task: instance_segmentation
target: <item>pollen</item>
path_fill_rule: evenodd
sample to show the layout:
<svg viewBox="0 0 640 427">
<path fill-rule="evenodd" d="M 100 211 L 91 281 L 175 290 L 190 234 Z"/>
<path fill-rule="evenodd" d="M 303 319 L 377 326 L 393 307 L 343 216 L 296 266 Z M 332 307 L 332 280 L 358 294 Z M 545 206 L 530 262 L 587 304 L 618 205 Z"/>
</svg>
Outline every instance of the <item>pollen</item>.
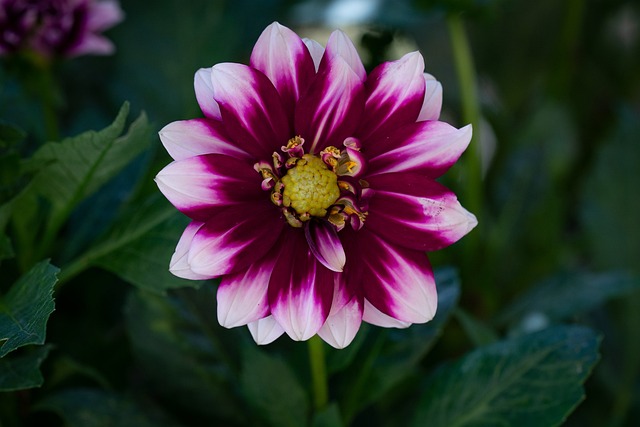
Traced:
<svg viewBox="0 0 640 427">
<path fill-rule="evenodd" d="M 326 164 L 319 158 L 310 154 L 304 154 L 281 180 L 284 185 L 283 200 L 284 205 L 292 208 L 300 215 L 308 214 L 312 216 L 321 217 L 325 216 L 329 207 L 337 200 L 340 195 L 336 174 L 327 168 Z"/>
</svg>

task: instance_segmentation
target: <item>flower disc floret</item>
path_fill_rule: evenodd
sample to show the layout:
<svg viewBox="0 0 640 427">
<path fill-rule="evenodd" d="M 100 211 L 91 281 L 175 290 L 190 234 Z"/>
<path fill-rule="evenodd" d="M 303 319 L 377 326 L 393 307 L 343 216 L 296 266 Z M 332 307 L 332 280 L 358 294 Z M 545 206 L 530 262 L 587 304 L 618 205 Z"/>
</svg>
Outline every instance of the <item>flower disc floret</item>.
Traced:
<svg viewBox="0 0 640 427">
<path fill-rule="evenodd" d="M 329 169 L 321 159 L 310 154 L 305 154 L 296 164 L 281 180 L 284 185 L 283 200 L 284 205 L 292 208 L 300 215 L 307 213 L 312 216 L 321 217 L 325 216 L 329 207 L 340 197 L 340 190 L 337 183 L 337 175 Z"/>
</svg>

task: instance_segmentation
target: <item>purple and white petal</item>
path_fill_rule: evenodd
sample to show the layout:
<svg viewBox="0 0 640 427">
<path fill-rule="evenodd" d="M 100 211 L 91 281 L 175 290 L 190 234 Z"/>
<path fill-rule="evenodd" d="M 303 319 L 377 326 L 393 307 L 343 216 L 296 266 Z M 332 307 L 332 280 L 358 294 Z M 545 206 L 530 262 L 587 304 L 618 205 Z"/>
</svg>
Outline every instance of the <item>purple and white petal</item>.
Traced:
<svg viewBox="0 0 640 427">
<path fill-rule="evenodd" d="M 222 119 L 230 137 L 237 143 L 244 142 L 243 146 L 258 158 L 269 158 L 276 147 L 286 144 L 291 135 L 289 123 L 281 98 L 271 81 L 261 72 L 242 64 L 230 63 L 223 63 L 212 66 L 211 79 L 214 90 L 214 97 L 220 107 Z"/>
<path fill-rule="evenodd" d="M 89 33 L 84 35 L 78 43 L 66 51 L 65 55 L 69 57 L 74 57 L 87 54 L 98 55 L 109 55 L 115 52 L 115 46 L 108 38 L 95 34 L 91 34 Z"/>
<path fill-rule="evenodd" d="M 315 73 L 315 69 L 312 57 L 307 47 L 297 34 L 275 21 L 264 30 L 253 48 L 249 65 L 265 74 L 271 81 L 281 96 L 288 117 L 293 118 L 295 104 L 300 97 L 307 89 Z"/>
<path fill-rule="evenodd" d="M 398 246 L 387 241 L 365 228 L 359 231 L 358 242 L 360 249 L 360 261 L 362 265 L 362 282 L 367 285 L 362 287 L 365 298 L 379 311 L 402 322 L 415 323 L 424 323 L 432 319 L 435 314 L 437 306 L 437 294 L 432 269 L 427 257 L 424 253 Z"/>
<path fill-rule="evenodd" d="M 170 261 L 169 271 L 177 277 L 194 280 L 202 280 L 212 278 L 209 276 L 193 273 L 188 263 L 188 254 L 193 237 L 203 224 L 202 222 L 192 221 L 185 229 L 177 245 L 174 253 Z"/>
<path fill-rule="evenodd" d="M 345 139 L 353 134 L 362 114 L 364 106 L 364 87 L 359 78 L 341 57 L 336 57 L 320 70 L 307 92 L 298 103 L 295 116 L 295 132 L 306 140 L 305 148 L 309 153 L 316 154 L 328 146 L 340 146 Z"/>
<path fill-rule="evenodd" d="M 369 213 L 366 224 L 369 230 L 398 245 L 424 251 L 433 251 L 446 247 L 459 240 L 477 225 L 477 218 L 461 206 L 454 193 L 434 180 L 418 175 L 406 173 L 398 173 L 366 177 L 375 193 L 369 202 Z"/>
<path fill-rule="evenodd" d="M 252 264 L 245 270 L 232 274 L 223 277 L 217 291 L 217 315 L 219 324 L 228 328 L 240 326 L 256 321 L 270 314 L 267 293 L 270 277 L 275 263 L 277 251 L 270 252 L 263 258 Z"/>
<path fill-rule="evenodd" d="M 219 154 L 207 154 L 172 162 L 158 173 L 155 180 L 160 190 L 174 206 L 191 218 L 204 222 L 208 220 L 211 213 L 211 209 L 236 204 L 240 204 L 264 199 L 264 194 L 260 186 L 260 177 L 254 170 L 252 166 L 245 161 Z"/>
<path fill-rule="evenodd" d="M 285 331 L 271 315 L 248 324 L 248 328 L 255 342 L 259 345 L 264 345 L 269 344 L 281 336 Z"/>
<path fill-rule="evenodd" d="M 425 94 L 422 107 L 419 115 L 417 121 L 434 120 L 438 120 L 441 112 L 443 96 L 443 92 L 441 83 L 435 79 L 436 78 L 426 72 L 424 75 L 426 87 L 425 88 Z"/>
<path fill-rule="evenodd" d="M 327 221 L 309 221 L 305 226 L 305 236 L 311 250 L 319 262 L 329 269 L 336 272 L 342 272 L 346 261 L 345 253 L 335 227 Z"/>
<path fill-rule="evenodd" d="M 115 25 L 124 19 L 124 14 L 117 1 L 109 0 L 101 0 L 101 1 L 88 2 L 89 7 L 89 11 L 87 23 L 87 28 L 93 31 L 101 32 Z"/>
<path fill-rule="evenodd" d="M 412 323 L 408 322 L 404 322 L 387 315 L 383 313 L 372 305 L 369 301 L 365 299 L 364 302 L 363 321 L 378 326 L 388 328 L 396 328 L 403 329 L 409 327 Z"/>
<path fill-rule="evenodd" d="M 328 317 L 318 334 L 322 339 L 333 347 L 338 349 L 342 349 L 349 345 L 353 340 L 361 325 L 363 313 L 363 306 L 361 298 L 354 296 L 344 305 L 334 304 Z"/>
<path fill-rule="evenodd" d="M 310 53 L 313 60 L 314 66 L 316 71 L 318 71 L 319 65 L 324 54 L 325 49 L 321 44 L 314 40 L 306 38 L 302 38 L 303 41 L 307 47 Z"/>
<path fill-rule="evenodd" d="M 447 171 L 458 159 L 470 143 L 472 135 L 472 129 L 471 125 L 458 129 L 446 123 L 437 121 L 425 121 L 411 124 L 395 130 L 384 138 L 373 139 L 367 147 L 369 159 L 368 165 L 368 175 L 373 175 L 394 172 L 411 172 L 425 175 L 431 178 L 437 178 Z"/>
<path fill-rule="evenodd" d="M 280 247 L 280 254 L 271 277 L 268 294 L 271 314 L 291 338 L 298 341 L 306 340 L 315 335 L 325 322 L 330 311 L 334 288 L 334 273 L 327 269 L 319 263 L 309 248 L 302 232 L 298 230 L 290 230 L 285 236 Z"/>
<path fill-rule="evenodd" d="M 221 115 L 219 106 L 214 97 L 214 92 L 213 85 L 211 81 L 211 68 L 201 68 L 195 73 L 194 80 L 194 88 L 197 101 L 205 117 L 217 120 L 221 120 Z"/>
<path fill-rule="evenodd" d="M 391 130 L 407 124 L 414 123 L 418 117 L 425 95 L 424 62 L 422 55 L 418 52 L 413 52 L 407 54 L 397 61 L 383 63 L 374 69 L 367 79 L 366 86 L 366 97 L 364 119 L 358 133 L 359 138 L 365 140 L 377 133 L 385 135 Z"/>
<path fill-rule="evenodd" d="M 191 243 L 187 261 L 191 269 L 194 273 L 210 277 L 216 277 L 246 270 L 249 266 L 265 256 L 268 252 L 272 251 L 285 225 L 279 217 L 277 209 L 268 202 L 261 201 L 230 206 L 226 208 L 218 209 L 202 227 L 196 232 Z M 251 215 L 246 214 L 251 211 Z"/>
<path fill-rule="evenodd" d="M 327 42 L 325 51 L 319 66 L 319 71 L 322 71 L 322 69 L 335 59 L 340 58 L 345 61 L 348 66 L 356 75 L 361 82 L 365 81 L 367 77 L 365 68 L 351 39 L 343 32 L 339 30 L 335 30 L 330 36 Z"/>
<path fill-rule="evenodd" d="M 176 121 L 167 125 L 159 131 L 159 137 L 165 148 L 171 157 L 175 160 L 181 160 L 204 154 L 223 154 L 232 157 L 250 159 L 251 157 L 248 153 L 240 148 L 237 144 L 230 142 L 222 123 L 218 121 L 206 119 L 192 119 L 190 120 Z"/>
</svg>

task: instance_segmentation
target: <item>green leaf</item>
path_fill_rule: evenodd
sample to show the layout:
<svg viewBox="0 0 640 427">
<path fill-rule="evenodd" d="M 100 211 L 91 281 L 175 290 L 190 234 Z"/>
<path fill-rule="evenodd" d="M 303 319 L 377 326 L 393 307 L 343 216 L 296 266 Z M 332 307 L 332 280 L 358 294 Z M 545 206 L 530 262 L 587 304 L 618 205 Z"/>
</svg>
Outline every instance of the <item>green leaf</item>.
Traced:
<svg viewBox="0 0 640 427">
<path fill-rule="evenodd" d="M 533 328 L 534 323 L 542 323 L 542 326 L 552 322 L 557 322 L 588 311 L 602 304 L 608 299 L 625 295 L 640 289 L 640 277 L 623 272 L 591 273 L 565 273 L 549 278 L 531 289 L 506 308 L 497 319 L 497 323 L 501 325 L 520 323 L 520 328 L 526 330 L 529 322 Z"/>
<path fill-rule="evenodd" d="M 129 110 L 129 105 L 125 102 L 112 124 L 99 132 L 89 131 L 59 142 L 50 142 L 41 147 L 25 165 L 27 170 L 44 165 L 34 178 L 37 191 L 51 202 L 56 211 L 70 212 L 79 202 L 94 192 L 114 176 L 150 144 L 150 129 L 144 112 L 132 123 L 127 134 L 121 136 Z"/>
<path fill-rule="evenodd" d="M 547 427 L 561 424 L 584 397 L 583 383 L 598 359 L 599 338 L 589 328 L 563 325 L 477 349 L 456 362 L 438 370 L 426 381 L 412 425 L 435 427 L 516 425 L 522 427 Z"/>
<path fill-rule="evenodd" d="M 175 293 L 163 296 L 141 291 L 131 293 L 125 311 L 127 329 L 145 393 L 152 395 L 166 407 L 204 421 L 201 425 L 239 424 L 248 415 L 242 408 L 240 396 L 234 393 L 237 381 L 231 369 L 234 363 L 238 364 L 238 357 L 230 352 L 243 341 L 238 331 L 223 330 L 216 322 L 215 289 L 212 285 L 197 291 L 190 289 L 181 290 L 179 298 Z M 231 337 L 225 341 L 224 336 Z"/>
<path fill-rule="evenodd" d="M 133 396 L 124 396 L 111 392 L 96 389 L 84 388 L 77 388 L 60 391 L 37 403 L 35 409 L 41 411 L 53 411 L 64 420 L 66 427 L 135 427 L 177 426 L 177 424 L 170 422 L 155 408 L 138 404 Z"/>
<path fill-rule="evenodd" d="M 129 215 L 125 214 L 125 221 L 117 225 L 104 242 L 96 249 L 106 254 L 95 259 L 95 264 L 112 272 L 130 283 L 143 289 L 163 294 L 167 289 L 185 287 L 200 287 L 204 282 L 178 278 L 169 272 L 169 263 L 178 241 L 189 221 L 164 200 L 155 197 L 147 206 L 137 206 L 135 211 Z M 105 251 L 105 247 L 112 250 Z"/>
<path fill-rule="evenodd" d="M 293 427 L 304 426 L 309 408 L 307 396 L 303 388 L 288 365 L 281 360 L 253 347 L 248 347 L 244 354 L 241 378 L 241 384 L 244 395 L 250 405 L 256 412 L 260 419 L 266 420 L 269 425 L 276 427 Z"/>
<path fill-rule="evenodd" d="M 48 344 L 43 346 L 37 346 L 27 353 L 17 356 L 14 354 L 0 359 L 0 391 L 5 392 L 32 388 L 41 386 L 43 382 L 43 378 L 39 368 L 41 364 L 47 356 L 51 348 Z"/>
<path fill-rule="evenodd" d="M 22 167 L 23 171 L 34 175 L 30 183 L 17 197 L 12 208 L 16 241 L 20 252 L 37 259 L 50 255 L 54 243 L 62 226 L 79 203 L 88 196 L 94 193 L 147 147 L 150 141 L 150 127 L 144 114 L 134 121 L 125 135 L 120 136 L 124 129 L 129 107 L 125 102 L 112 125 L 98 132 L 90 131 L 75 137 L 67 138 L 60 142 L 49 142 L 44 145 L 29 159 L 23 162 Z M 42 206 L 40 198 L 48 199 L 50 207 Z M 21 261 L 28 265 L 34 261 L 30 258 L 26 258 Z"/>
<path fill-rule="evenodd" d="M 90 266 L 99 266 L 112 272 L 128 282 L 143 289 L 162 294 L 168 289 L 184 287 L 200 287 L 204 282 L 178 278 L 169 272 L 169 263 L 178 241 L 188 222 L 187 218 L 183 216 L 160 195 L 156 193 L 142 202 L 132 203 L 121 212 L 111 230 L 89 250 L 84 253 L 77 259 L 62 269 L 61 280 L 68 280 L 80 271 Z"/>
<path fill-rule="evenodd" d="M 0 298 L 0 358 L 19 347 L 30 344 L 44 344 L 47 322 L 50 315 L 54 310 L 53 289 L 57 279 L 56 275 L 59 270 L 47 261 L 42 261 L 36 265 L 13 285 L 7 294 Z"/>
</svg>

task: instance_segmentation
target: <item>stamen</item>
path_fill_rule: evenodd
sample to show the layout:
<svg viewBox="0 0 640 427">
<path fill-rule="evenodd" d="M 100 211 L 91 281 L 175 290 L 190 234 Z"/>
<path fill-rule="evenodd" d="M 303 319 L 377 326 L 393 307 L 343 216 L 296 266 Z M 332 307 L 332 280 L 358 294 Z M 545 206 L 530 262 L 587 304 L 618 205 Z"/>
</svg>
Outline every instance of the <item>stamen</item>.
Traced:
<svg viewBox="0 0 640 427">
<path fill-rule="evenodd" d="M 286 147 L 282 145 L 281 150 L 286 153 L 291 157 L 295 157 L 299 158 L 303 156 L 304 152 L 302 146 L 305 141 L 300 135 L 298 135 L 288 140 Z"/>
<path fill-rule="evenodd" d="M 272 164 L 263 161 L 255 164 L 254 168 L 263 177 L 262 186 L 263 190 L 271 190 L 270 198 L 272 203 L 280 208 L 287 223 L 293 227 L 299 228 L 313 217 L 326 219 L 340 232 L 348 222 L 355 231 L 361 229 L 367 217 L 368 203 L 372 193 L 367 182 L 361 179 L 357 181 L 353 179 L 363 174 L 365 160 L 360 151 L 360 141 L 355 138 L 346 138 L 343 143 L 345 148 L 341 150 L 333 146 L 326 147 L 317 155 L 305 154 L 303 149 L 304 139 L 299 135 L 291 138 L 281 150 L 289 156 L 285 159 L 278 151 L 272 154 Z M 338 176 L 345 178 L 338 181 Z"/>
<path fill-rule="evenodd" d="M 294 214 L 288 209 L 283 209 L 282 211 L 284 215 L 286 220 L 291 226 L 296 228 L 300 228 L 303 226 L 303 222 Z"/>
</svg>

